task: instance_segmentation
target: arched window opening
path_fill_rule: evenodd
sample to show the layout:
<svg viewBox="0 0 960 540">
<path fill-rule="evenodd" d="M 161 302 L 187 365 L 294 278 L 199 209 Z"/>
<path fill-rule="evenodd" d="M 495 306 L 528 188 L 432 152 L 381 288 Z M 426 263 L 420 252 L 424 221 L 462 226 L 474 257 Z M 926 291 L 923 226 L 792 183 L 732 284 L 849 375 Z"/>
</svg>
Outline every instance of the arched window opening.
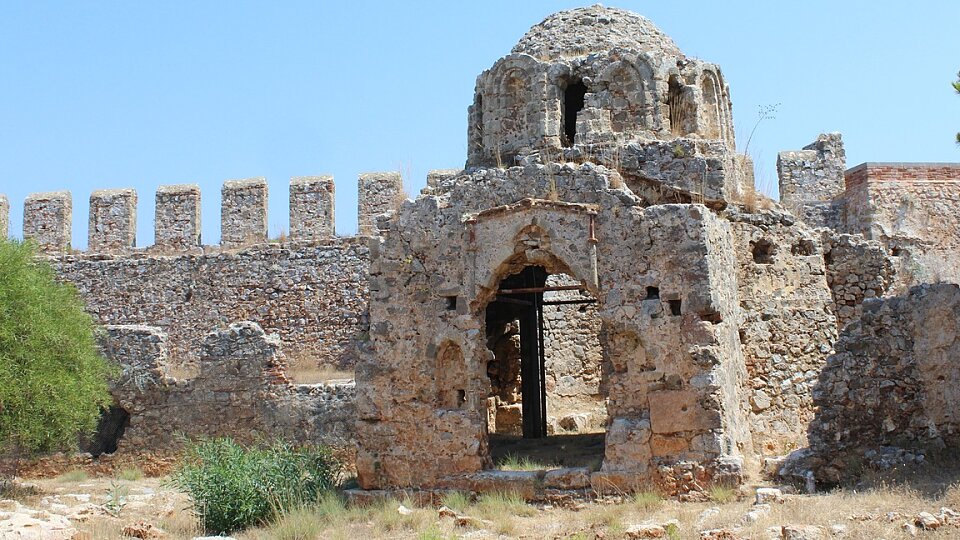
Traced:
<svg viewBox="0 0 960 540">
<path fill-rule="evenodd" d="M 562 111 L 563 115 L 564 137 L 563 145 L 569 147 L 574 144 L 576 135 L 577 123 L 577 114 L 584 108 L 585 102 L 585 96 L 588 90 L 585 84 L 579 78 L 565 88 L 563 96 L 563 106 Z"/>
<path fill-rule="evenodd" d="M 670 78 L 668 88 L 668 98 L 669 116 L 671 128 L 671 133 L 675 136 L 682 136 L 689 132 L 688 125 L 692 116 L 691 106 L 686 94 L 681 83 L 677 77 L 674 76 Z"/>
<path fill-rule="evenodd" d="M 712 75 L 705 74 L 702 81 L 701 88 L 703 101 L 702 106 L 702 121 L 704 130 L 703 137 L 710 139 L 722 139 L 721 126 L 722 126 L 720 98 L 716 83 Z"/>
</svg>

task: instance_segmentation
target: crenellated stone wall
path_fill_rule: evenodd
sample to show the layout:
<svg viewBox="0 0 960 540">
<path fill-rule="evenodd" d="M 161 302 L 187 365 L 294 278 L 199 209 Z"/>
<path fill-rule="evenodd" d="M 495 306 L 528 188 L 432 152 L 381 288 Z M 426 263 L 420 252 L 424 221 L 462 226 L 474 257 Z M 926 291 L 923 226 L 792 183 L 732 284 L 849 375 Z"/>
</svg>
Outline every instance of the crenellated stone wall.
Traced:
<svg viewBox="0 0 960 540">
<path fill-rule="evenodd" d="M 69 251 L 71 246 L 72 222 L 72 198 L 70 193 L 65 191 L 39 193 L 28 196 L 24 203 L 23 234 L 24 239 L 34 241 L 42 251 L 53 253 L 60 253 Z"/>
<path fill-rule="evenodd" d="M 297 241 L 304 240 L 318 240 L 333 237 L 335 232 L 334 219 L 334 202 L 335 188 L 333 176 L 305 176 L 292 178 L 290 182 L 289 200 L 290 218 L 290 238 Z"/>
<path fill-rule="evenodd" d="M 358 231 L 360 235 L 374 235 L 379 234 L 377 222 L 377 216 L 396 209 L 405 196 L 402 177 L 399 172 L 383 172 L 379 173 L 364 173 L 359 176 L 358 183 L 359 188 L 358 203 L 358 213 L 359 227 Z"/>
<path fill-rule="evenodd" d="M 224 245 L 203 247 L 200 242 L 200 191 L 196 185 L 161 186 L 156 192 L 155 245 L 136 248 L 137 194 L 133 189 L 103 190 L 91 194 L 88 252 L 66 251 L 69 246 L 71 196 L 68 192 L 32 195 L 26 202 L 25 236 L 37 240 L 62 279 L 74 283 L 96 321 L 105 325 L 154 325 L 168 334 L 169 359 L 174 369 L 196 369 L 205 333 L 236 320 L 250 320 L 279 335 L 288 355 L 302 365 L 352 370 L 358 344 L 365 339 L 367 328 L 367 278 L 369 255 L 366 238 L 333 236 L 333 181 L 331 177 L 298 177 L 291 180 L 291 238 L 287 242 L 266 241 L 267 186 L 263 178 L 224 183 L 222 213 Z"/>
<path fill-rule="evenodd" d="M 115 189 L 113 190 L 98 190 L 91 194 L 89 207 L 88 250 L 92 252 L 122 252 L 130 248 L 136 247 L 136 217 L 137 195 L 134 189 Z"/>
<path fill-rule="evenodd" d="M 267 241 L 267 217 L 268 189 L 265 177 L 240 180 L 231 180 L 224 183 L 222 188 L 221 211 L 221 246 L 232 248 L 261 243 Z"/>
<path fill-rule="evenodd" d="M 196 251 L 202 246 L 201 237 L 201 195 L 199 186 L 182 184 L 177 185 L 162 186 L 157 190 L 155 198 L 155 219 L 154 223 L 155 237 L 154 251 L 160 252 L 167 251 L 177 252 Z"/>
</svg>

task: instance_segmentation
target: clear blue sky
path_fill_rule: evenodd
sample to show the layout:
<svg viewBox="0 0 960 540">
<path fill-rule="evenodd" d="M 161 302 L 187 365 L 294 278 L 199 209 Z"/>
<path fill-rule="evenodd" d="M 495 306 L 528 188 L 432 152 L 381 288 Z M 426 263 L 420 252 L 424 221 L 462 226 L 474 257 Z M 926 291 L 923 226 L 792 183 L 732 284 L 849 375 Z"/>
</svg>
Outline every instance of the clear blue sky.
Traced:
<svg viewBox="0 0 960 540">
<path fill-rule="evenodd" d="M 11 233 L 20 236 L 23 200 L 29 192 L 70 189 L 74 197 L 74 247 L 86 246 L 88 196 L 96 188 L 135 187 L 139 194 L 138 246 L 152 244 L 154 190 L 161 184 L 198 183 L 203 191 L 203 237 L 208 244 L 219 240 L 219 188 L 225 179 L 264 176 L 270 181 L 270 235 L 287 229 L 287 188 L 291 175 L 334 174 L 337 184 L 337 231 L 342 235 L 356 232 L 356 178 L 359 172 L 400 169 L 411 194 L 420 191 L 428 169 L 460 167 L 465 161 L 466 113 L 477 75 L 509 51 L 526 30 L 552 12 L 584 3 L 487 0 L 480 2 L 44 2 L 7 0 L 0 4 L 0 189 L 11 201 Z M 756 120 L 758 105 L 781 103 L 775 119 L 761 123 L 750 147 L 763 190 L 774 191 L 776 152 L 803 147 L 823 131 L 842 131 L 850 167 L 864 161 L 960 161 L 954 135 L 960 128 L 960 99 L 949 86 L 960 66 L 960 1 L 662 2 L 625 0 L 613 5 L 645 14 L 674 39 L 685 53 L 720 65 L 731 88 L 740 147 Z"/>
</svg>

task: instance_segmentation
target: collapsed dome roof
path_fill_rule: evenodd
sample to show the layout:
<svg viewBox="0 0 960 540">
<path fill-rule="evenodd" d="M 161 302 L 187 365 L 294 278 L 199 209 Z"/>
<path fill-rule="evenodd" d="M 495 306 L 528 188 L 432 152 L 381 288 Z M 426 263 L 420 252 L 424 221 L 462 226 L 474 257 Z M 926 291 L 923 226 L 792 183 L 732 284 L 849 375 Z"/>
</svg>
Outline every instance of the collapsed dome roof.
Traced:
<svg viewBox="0 0 960 540">
<path fill-rule="evenodd" d="M 683 56 L 674 41 L 646 18 L 630 11 L 598 5 L 562 11 L 549 16 L 526 33 L 512 50 L 513 54 L 526 54 L 541 59 L 582 56 L 597 52 L 604 52 L 619 48 L 649 53 L 654 55 Z"/>
</svg>

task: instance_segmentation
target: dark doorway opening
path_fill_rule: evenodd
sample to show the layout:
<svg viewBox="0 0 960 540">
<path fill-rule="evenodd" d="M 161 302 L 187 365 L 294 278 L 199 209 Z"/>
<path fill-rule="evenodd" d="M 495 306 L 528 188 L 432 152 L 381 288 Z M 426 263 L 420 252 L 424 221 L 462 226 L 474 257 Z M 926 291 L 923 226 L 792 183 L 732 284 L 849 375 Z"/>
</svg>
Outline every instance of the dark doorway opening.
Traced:
<svg viewBox="0 0 960 540">
<path fill-rule="evenodd" d="M 487 346 L 494 355 L 486 367 L 492 388 L 487 403 L 487 430 L 490 452 L 496 467 L 511 468 L 519 458 L 527 467 L 580 466 L 599 467 L 603 456 L 606 415 L 605 390 L 598 380 L 602 373 L 601 341 L 594 306 L 596 302 L 577 279 L 566 273 L 550 274 L 543 266 L 528 266 L 502 280 L 495 297 L 487 306 L 485 314 Z"/>
<path fill-rule="evenodd" d="M 489 335 L 492 329 L 498 329 L 502 335 L 513 331 L 519 340 L 519 373 L 510 373 L 511 366 L 497 367 L 497 375 L 502 385 L 510 384 L 508 379 L 514 379 L 519 374 L 521 405 L 522 433 L 524 438 L 541 438 L 547 436 L 545 372 L 543 344 L 543 291 L 548 275 L 545 269 L 539 266 L 530 266 L 502 281 L 496 298 L 488 306 L 486 312 L 486 323 Z"/>
<path fill-rule="evenodd" d="M 574 145 L 577 126 L 577 115 L 585 107 L 585 96 L 588 90 L 586 86 L 581 80 L 577 79 L 566 87 L 564 91 L 562 112 L 563 114 L 564 136 L 563 145 L 568 147 Z"/>
<path fill-rule="evenodd" d="M 118 444 L 130 422 L 130 414 L 121 407 L 114 405 L 102 410 L 95 433 L 87 440 L 82 442 L 81 448 L 95 457 L 105 453 L 111 454 L 117 451 Z"/>
</svg>

